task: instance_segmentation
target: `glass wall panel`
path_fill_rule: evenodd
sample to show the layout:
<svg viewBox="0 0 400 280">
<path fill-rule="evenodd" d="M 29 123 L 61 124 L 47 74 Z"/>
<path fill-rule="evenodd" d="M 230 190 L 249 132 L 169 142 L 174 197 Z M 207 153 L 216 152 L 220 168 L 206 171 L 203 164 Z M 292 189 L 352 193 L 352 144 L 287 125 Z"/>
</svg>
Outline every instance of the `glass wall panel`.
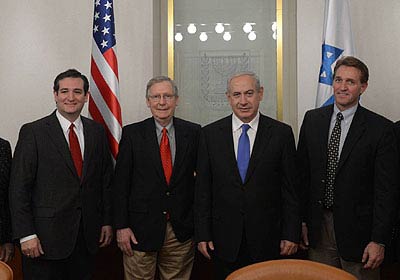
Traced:
<svg viewBox="0 0 400 280">
<path fill-rule="evenodd" d="M 276 56 L 277 52 L 276 29 L 276 0 L 201 0 L 174 0 L 174 18 L 173 22 L 174 50 L 174 77 L 180 91 L 180 98 L 177 116 L 203 124 L 209 123 L 229 114 L 231 110 L 225 95 L 227 78 L 234 73 L 244 71 L 252 71 L 257 73 L 265 89 L 264 98 L 260 107 L 261 112 L 275 118 L 277 113 L 277 77 Z"/>
</svg>

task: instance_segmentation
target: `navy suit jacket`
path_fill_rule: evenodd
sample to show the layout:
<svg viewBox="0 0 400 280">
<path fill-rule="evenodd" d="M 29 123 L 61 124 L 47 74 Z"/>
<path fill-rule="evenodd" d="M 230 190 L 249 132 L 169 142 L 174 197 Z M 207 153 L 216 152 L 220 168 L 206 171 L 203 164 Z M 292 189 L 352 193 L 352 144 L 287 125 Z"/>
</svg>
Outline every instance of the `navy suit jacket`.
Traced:
<svg viewBox="0 0 400 280">
<path fill-rule="evenodd" d="M 159 145 L 157 139 L 155 121 L 152 117 L 143 121 L 125 126 L 123 129 L 119 152 L 117 159 L 113 183 L 114 213 L 115 225 L 117 229 L 131 228 L 139 244 L 131 244 L 134 250 L 143 251 L 158 251 L 164 244 L 166 225 L 167 221 L 166 216 L 168 212 L 175 235 L 181 243 L 193 237 L 193 207 L 195 172 L 200 125 L 196 124 L 174 117 L 173 122 L 175 133 L 176 153 L 170 183 L 167 185 L 162 166 Z"/>
<path fill-rule="evenodd" d="M 395 136 L 392 122 L 377 114 L 370 111 L 359 105 L 353 119 L 341 152 L 335 178 L 334 189 L 334 205 L 332 209 L 334 220 L 335 236 L 339 252 L 342 258 L 349 261 L 361 262 L 364 249 L 370 241 L 385 244 L 389 244 L 398 196 L 397 176 L 398 170 L 398 159 Z M 333 105 L 308 111 L 306 114 L 301 128 L 298 147 L 298 164 L 303 205 L 303 219 L 308 224 L 309 237 L 311 246 L 315 246 L 320 237 L 321 222 L 324 208 L 322 204 L 325 187 L 328 137 L 331 117 L 333 112 Z"/>
</svg>

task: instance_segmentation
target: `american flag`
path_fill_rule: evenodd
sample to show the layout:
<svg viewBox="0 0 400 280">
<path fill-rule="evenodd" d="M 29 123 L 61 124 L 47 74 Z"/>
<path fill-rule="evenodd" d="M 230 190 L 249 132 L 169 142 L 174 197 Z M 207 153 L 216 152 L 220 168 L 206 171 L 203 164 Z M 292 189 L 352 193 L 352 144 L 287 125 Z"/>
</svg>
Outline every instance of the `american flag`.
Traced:
<svg viewBox="0 0 400 280">
<path fill-rule="evenodd" d="M 95 0 L 94 5 L 93 36 L 91 62 L 91 97 L 89 100 L 89 114 L 94 120 L 103 124 L 106 130 L 112 154 L 115 160 L 118 151 L 118 146 L 121 135 L 122 125 L 121 109 L 119 102 L 119 88 L 118 73 L 114 19 L 113 6 L 113 0 Z"/>
</svg>

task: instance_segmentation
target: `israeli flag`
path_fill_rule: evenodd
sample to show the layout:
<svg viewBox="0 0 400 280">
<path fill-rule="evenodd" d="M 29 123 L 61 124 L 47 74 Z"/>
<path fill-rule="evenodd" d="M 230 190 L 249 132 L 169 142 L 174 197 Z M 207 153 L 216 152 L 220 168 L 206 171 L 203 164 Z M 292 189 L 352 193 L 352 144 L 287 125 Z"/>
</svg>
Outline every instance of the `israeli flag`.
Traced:
<svg viewBox="0 0 400 280">
<path fill-rule="evenodd" d="M 317 91 L 316 106 L 317 108 L 331 104 L 334 102 L 332 87 L 333 79 L 333 70 L 337 60 L 342 56 L 355 55 L 351 25 L 349 4 L 349 0 L 325 0 L 325 12 L 324 29 L 322 49 L 322 60 L 319 74 L 318 93 Z"/>
</svg>

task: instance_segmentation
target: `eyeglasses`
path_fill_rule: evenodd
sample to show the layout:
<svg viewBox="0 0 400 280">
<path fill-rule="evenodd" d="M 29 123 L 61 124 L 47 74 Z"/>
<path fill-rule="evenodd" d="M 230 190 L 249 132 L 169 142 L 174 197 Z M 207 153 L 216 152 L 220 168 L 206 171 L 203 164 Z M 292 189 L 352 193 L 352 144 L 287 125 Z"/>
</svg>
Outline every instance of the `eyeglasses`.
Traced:
<svg viewBox="0 0 400 280">
<path fill-rule="evenodd" d="M 162 95 L 149 95 L 148 98 L 154 102 L 159 102 L 161 99 L 162 98 L 166 101 L 168 102 L 172 100 L 176 95 L 172 94 L 166 94 Z"/>
</svg>

